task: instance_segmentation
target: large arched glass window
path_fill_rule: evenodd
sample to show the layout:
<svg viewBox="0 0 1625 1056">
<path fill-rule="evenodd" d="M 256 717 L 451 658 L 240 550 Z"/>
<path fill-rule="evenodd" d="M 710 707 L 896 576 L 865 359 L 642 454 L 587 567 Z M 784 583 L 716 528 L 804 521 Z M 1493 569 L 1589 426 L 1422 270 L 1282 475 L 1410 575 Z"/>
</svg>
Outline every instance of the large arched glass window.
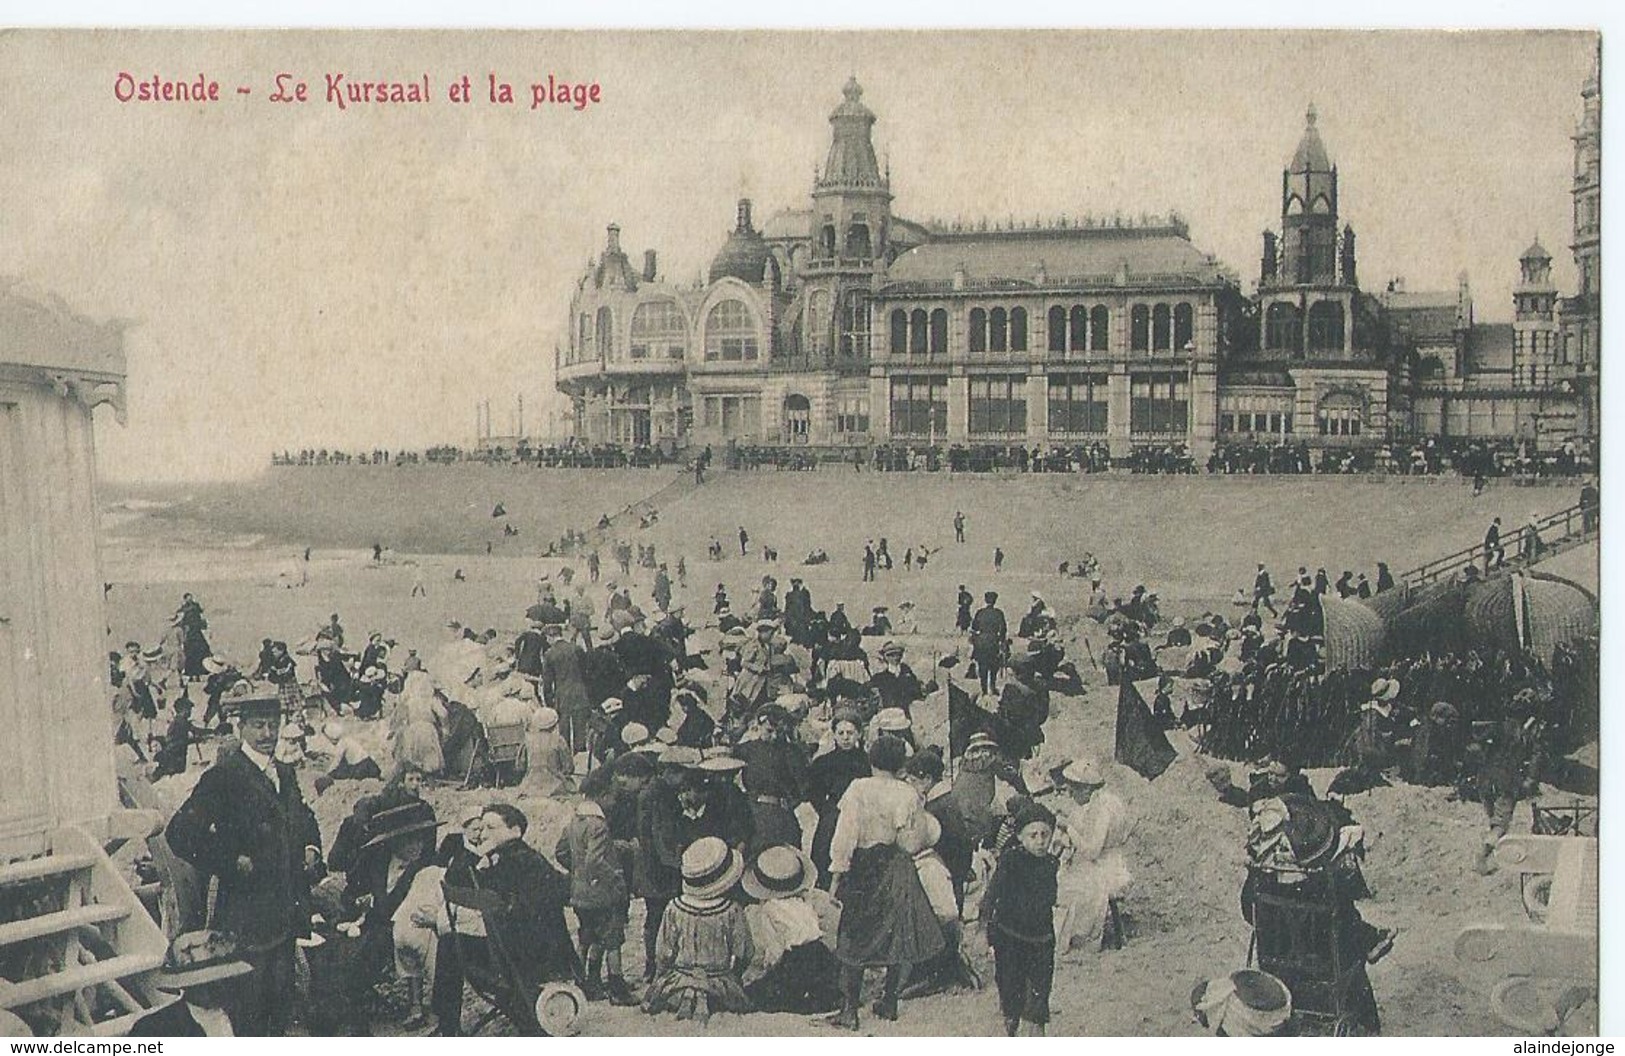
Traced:
<svg viewBox="0 0 1625 1056">
<path fill-rule="evenodd" d="M 609 359 L 613 353 L 613 315 L 610 307 L 604 306 L 598 309 L 596 316 L 596 348 L 600 359 Z"/>
<path fill-rule="evenodd" d="M 1072 307 L 1070 314 L 1070 332 L 1069 349 L 1073 351 L 1082 351 L 1088 349 L 1088 312 L 1084 305 L 1077 305 Z"/>
<path fill-rule="evenodd" d="M 1152 314 L 1152 345 L 1154 350 L 1162 351 L 1171 348 L 1171 317 L 1169 305 L 1162 303 L 1155 305 Z"/>
<path fill-rule="evenodd" d="M 904 309 L 896 308 L 890 314 L 890 352 L 894 355 L 904 355 L 908 350 L 908 315 Z"/>
<path fill-rule="evenodd" d="M 808 338 L 808 347 L 815 355 L 827 355 L 831 350 L 831 333 L 829 309 L 829 294 L 825 291 L 819 290 L 813 292 L 809 299 L 807 316 Z"/>
<path fill-rule="evenodd" d="M 910 316 L 910 345 L 909 349 L 912 354 L 922 355 L 927 353 L 928 347 L 928 315 L 924 309 L 914 309 Z"/>
<path fill-rule="evenodd" d="M 1008 314 L 1004 308 L 993 308 L 988 314 L 989 341 L 988 346 L 990 352 L 1004 352 L 1008 350 Z"/>
<path fill-rule="evenodd" d="M 633 359 L 645 359 L 653 357 L 682 358 L 686 341 L 686 324 L 680 309 L 674 301 L 663 300 L 639 304 L 634 311 L 631 323 L 629 355 Z"/>
<path fill-rule="evenodd" d="M 930 319 L 930 332 L 929 355 L 945 355 L 947 351 L 948 335 L 948 316 L 945 309 L 939 308 L 932 311 Z"/>
<path fill-rule="evenodd" d="M 974 308 L 969 312 L 968 349 L 969 353 L 984 353 L 987 349 L 987 312 L 980 308 Z"/>
<path fill-rule="evenodd" d="M 1028 315 L 1026 309 L 1018 306 L 1010 310 L 1009 316 L 1010 338 L 1010 351 L 1023 352 L 1027 351 Z"/>
<path fill-rule="evenodd" d="M 1150 347 L 1150 310 L 1146 305 L 1138 304 L 1131 309 L 1131 351 L 1148 351 Z"/>
<path fill-rule="evenodd" d="M 759 355 L 759 338 L 752 313 L 744 302 L 736 299 L 729 299 L 718 303 L 712 307 L 707 316 L 705 331 L 705 360 L 710 361 L 756 361 Z"/>
<path fill-rule="evenodd" d="M 1047 347 L 1049 352 L 1062 352 L 1066 351 L 1067 327 L 1067 316 L 1066 309 L 1060 306 L 1052 306 L 1047 312 L 1047 324 L 1048 330 Z"/>
<path fill-rule="evenodd" d="M 1193 341 L 1194 331 L 1194 312 L 1191 304 L 1182 302 L 1174 306 L 1173 319 L 1173 344 L 1176 349 L 1183 349 Z"/>
<path fill-rule="evenodd" d="M 1090 313 L 1090 351 L 1109 351 L 1109 339 L 1110 317 L 1109 309 L 1102 305 L 1092 309 Z"/>
<path fill-rule="evenodd" d="M 1341 351 L 1344 344 L 1344 313 L 1342 305 L 1335 301 L 1320 301 L 1311 306 L 1308 317 L 1308 348 L 1313 351 Z"/>
<path fill-rule="evenodd" d="M 1276 302 L 1267 307 L 1265 323 L 1265 347 L 1269 350 L 1281 350 L 1300 351 L 1302 347 L 1302 327 L 1301 314 L 1296 306 L 1285 302 Z"/>
</svg>

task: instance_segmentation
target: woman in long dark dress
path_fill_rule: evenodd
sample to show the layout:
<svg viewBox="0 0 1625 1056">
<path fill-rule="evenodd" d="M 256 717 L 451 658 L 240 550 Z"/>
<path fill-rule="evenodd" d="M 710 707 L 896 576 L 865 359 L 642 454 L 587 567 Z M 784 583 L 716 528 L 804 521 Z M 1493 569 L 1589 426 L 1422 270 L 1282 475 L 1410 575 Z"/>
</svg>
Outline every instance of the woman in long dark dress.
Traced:
<svg viewBox="0 0 1625 1056">
<path fill-rule="evenodd" d="M 872 775 L 870 764 L 862 744 L 863 723 L 860 716 L 854 711 L 836 711 L 831 729 L 836 747 L 812 760 L 807 772 L 808 799 L 820 818 L 812 842 L 811 857 L 818 870 L 818 887 L 828 890 L 830 880 L 830 847 L 839 814 L 838 803 L 853 780 Z"/>
<path fill-rule="evenodd" d="M 832 893 L 842 904 L 835 954 L 841 965 L 842 1008 L 828 1022 L 845 1030 L 857 1030 L 859 992 L 866 967 L 886 968 L 884 993 L 872 1008 L 881 1019 L 896 1020 L 903 967 L 932 960 L 944 947 L 943 931 L 921 884 L 913 855 L 929 844 L 926 815 L 918 793 L 898 776 L 906 760 L 906 745 L 896 737 L 882 734 L 868 750 L 874 776 L 853 780 L 840 802 L 840 814 L 831 846 Z"/>
</svg>

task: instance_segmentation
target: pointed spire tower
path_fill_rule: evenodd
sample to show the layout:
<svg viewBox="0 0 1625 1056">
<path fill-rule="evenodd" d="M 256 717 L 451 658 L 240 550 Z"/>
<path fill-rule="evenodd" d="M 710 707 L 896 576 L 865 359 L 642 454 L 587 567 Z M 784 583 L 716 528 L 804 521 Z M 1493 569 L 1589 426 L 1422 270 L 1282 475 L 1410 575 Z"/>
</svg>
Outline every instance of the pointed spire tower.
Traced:
<svg viewBox="0 0 1625 1056">
<path fill-rule="evenodd" d="M 889 261 L 889 234 L 892 197 L 888 172 L 882 172 L 873 143 L 874 114 L 862 101 L 863 91 L 854 74 L 843 87 L 843 99 L 830 114 L 831 140 L 823 169 L 816 175 L 811 195 L 810 233 L 814 252 L 804 272 L 809 303 L 831 306 L 836 365 L 862 365 L 868 358 L 870 336 L 870 293 Z M 821 335 L 809 335 L 809 347 L 820 347 Z M 813 325 L 823 325 L 822 311 L 812 313 L 819 321 Z"/>
</svg>

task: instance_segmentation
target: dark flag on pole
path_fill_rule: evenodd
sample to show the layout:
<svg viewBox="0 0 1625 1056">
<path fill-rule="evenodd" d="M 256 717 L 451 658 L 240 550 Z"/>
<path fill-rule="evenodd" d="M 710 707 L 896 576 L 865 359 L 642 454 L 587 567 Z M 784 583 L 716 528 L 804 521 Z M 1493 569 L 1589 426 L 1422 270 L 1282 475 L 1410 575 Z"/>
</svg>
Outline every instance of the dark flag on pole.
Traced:
<svg viewBox="0 0 1625 1056">
<path fill-rule="evenodd" d="M 1151 710 L 1131 680 L 1124 679 L 1120 687 L 1115 736 L 1115 758 L 1117 762 L 1130 767 L 1147 779 L 1153 779 L 1162 774 L 1178 754 L 1156 721 Z"/>
</svg>

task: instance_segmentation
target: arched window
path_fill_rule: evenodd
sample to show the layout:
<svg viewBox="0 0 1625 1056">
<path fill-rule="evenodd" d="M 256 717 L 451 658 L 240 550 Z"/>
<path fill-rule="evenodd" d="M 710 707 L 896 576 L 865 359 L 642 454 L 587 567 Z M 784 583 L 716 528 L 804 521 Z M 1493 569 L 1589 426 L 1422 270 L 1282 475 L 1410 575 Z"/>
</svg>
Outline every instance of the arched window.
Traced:
<svg viewBox="0 0 1625 1056">
<path fill-rule="evenodd" d="M 1070 314 L 1070 334 L 1069 349 L 1075 351 L 1082 351 L 1088 349 L 1088 311 L 1083 305 L 1077 305 L 1072 307 Z"/>
<path fill-rule="evenodd" d="M 1329 214 L 1331 211 L 1331 206 L 1328 198 L 1324 195 L 1320 195 L 1315 198 L 1312 204 L 1312 211 L 1317 214 Z"/>
<path fill-rule="evenodd" d="M 1152 316 L 1153 346 L 1155 350 L 1168 350 L 1171 346 L 1170 311 L 1169 305 L 1160 303 L 1154 306 Z"/>
<path fill-rule="evenodd" d="M 1008 348 L 1008 314 L 1004 308 L 994 308 L 989 313 L 988 319 L 989 335 L 989 351 L 996 352 L 1005 352 Z"/>
<path fill-rule="evenodd" d="M 945 309 L 939 308 L 932 311 L 930 318 L 930 330 L 929 355 L 945 355 L 947 351 L 948 323 L 948 316 Z"/>
<path fill-rule="evenodd" d="M 866 223 L 854 223 L 849 226 L 846 236 L 845 247 L 843 255 L 847 257 L 866 260 L 871 256 L 871 244 L 869 228 Z"/>
<path fill-rule="evenodd" d="M 1011 308 L 1009 315 L 1010 335 L 1010 350 L 1018 352 L 1027 352 L 1027 325 L 1028 321 L 1027 310 L 1022 307 Z"/>
<path fill-rule="evenodd" d="M 871 316 L 870 293 L 861 289 L 849 289 L 846 294 L 846 298 L 842 311 L 840 343 L 840 352 L 843 357 L 868 357 L 871 351 Z"/>
<path fill-rule="evenodd" d="M 1150 347 L 1150 310 L 1146 305 L 1138 304 L 1131 309 L 1131 351 L 1147 351 Z"/>
<path fill-rule="evenodd" d="M 1344 344 L 1344 312 L 1341 303 L 1334 301 L 1320 301 L 1311 306 L 1308 316 L 1308 348 L 1313 351 L 1341 351 Z"/>
<path fill-rule="evenodd" d="M 984 353 L 987 349 L 987 312 L 980 308 L 974 308 L 970 311 L 969 318 L 968 349 L 969 353 Z"/>
<path fill-rule="evenodd" d="M 1303 201 L 1296 194 L 1289 198 L 1285 211 L 1289 215 L 1297 215 L 1303 213 L 1304 209 Z"/>
<path fill-rule="evenodd" d="M 1052 306 L 1047 313 L 1048 336 L 1047 347 L 1050 352 L 1064 352 L 1066 348 L 1066 338 L 1067 314 L 1065 309 L 1060 306 Z"/>
<path fill-rule="evenodd" d="M 908 316 L 904 309 L 898 308 L 893 310 L 890 316 L 890 352 L 894 355 L 904 355 L 908 350 Z"/>
<path fill-rule="evenodd" d="M 755 321 L 747 305 L 742 300 L 728 299 L 713 306 L 707 316 L 705 331 L 705 360 L 710 361 L 755 361 L 759 354 L 759 342 Z"/>
<path fill-rule="evenodd" d="M 826 291 L 818 290 L 811 294 L 807 315 L 808 337 L 808 348 L 815 354 L 827 355 L 831 351 L 829 309 L 829 296 Z"/>
<path fill-rule="evenodd" d="M 1333 391 L 1322 398 L 1318 407 L 1318 424 L 1320 436 L 1360 436 L 1363 428 L 1364 400 L 1358 393 L 1345 391 Z"/>
<path fill-rule="evenodd" d="M 821 228 L 820 241 L 821 256 L 827 259 L 836 257 L 837 232 L 833 224 L 827 223 Z"/>
<path fill-rule="evenodd" d="M 1265 339 L 1265 347 L 1269 350 L 1286 350 L 1301 351 L 1301 314 L 1296 306 L 1285 302 L 1275 302 L 1269 306 L 1266 312 Z"/>
<path fill-rule="evenodd" d="M 1181 350 L 1193 340 L 1193 308 L 1189 303 L 1181 302 L 1174 307 L 1173 318 L 1173 339 L 1174 347 Z"/>
<path fill-rule="evenodd" d="M 631 323 L 629 355 L 633 359 L 645 359 L 653 357 L 682 358 L 685 344 L 685 321 L 676 302 L 668 300 L 640 303 L 634 311 Z"/>
<path fill-rule="evenodd" d="M 608 359 L 613 353 L 613 317 L 611 309 L 606 305 L 598 309 L 596 317 L 596 346 L 598 354 L 601 359 Z"/>
<path fill-rule="evenodd" d="M 1109 351 L 1109 332 L 1110 314 L 1108 308 L 1102 305 L 1092 309 L 1090 313 L 1090 351 Z"/>
<path fill-rule="evenodd" d="M 909 351 L 913 354 L 926 354 L 928 349 L 927 314 L 924 309 L 917 308 L 910 314 L 910 344 Z"/>
</svg>

